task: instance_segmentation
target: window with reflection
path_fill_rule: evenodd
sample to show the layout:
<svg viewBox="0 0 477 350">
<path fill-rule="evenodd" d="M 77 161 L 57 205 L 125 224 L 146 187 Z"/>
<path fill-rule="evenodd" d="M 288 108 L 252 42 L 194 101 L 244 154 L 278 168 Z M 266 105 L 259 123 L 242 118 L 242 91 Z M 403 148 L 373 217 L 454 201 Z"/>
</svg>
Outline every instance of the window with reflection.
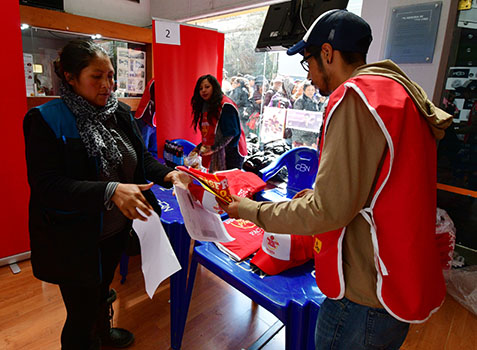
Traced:
<svg viewBox="0 0 477 350">
<path fill-rule="evenodd" d="M 37 96 L 58 96 L 60 81 L 54 71 L 53 63 L 57 58 L 61 48 L 65 46 L 68 41 L 76 39 L 89 39 L 94 40 L 104 48 L 110 57 L 115 70 L 116 91 L 119 97 L 141 97 L 146 84 L 146 49 L 144 44 L 114 40 L 104 39 L 99 35 L 92 36 L 80 34 L 72 34 L 54 30 L 23 26 L 22 31 L 22 39 L 25 70 L 26 93 L 28 97 Z"/>
<path fill-rule="evenodd" d="M 317 147 L 323 111 L 326 101 L 306 79 L 307 73 L 300 64 L 301 57 L 290 57 L 283 51 L 256 52 L 255 48 L 267 13 L 268 8 L 246 11 L 242 13 L 191 22 L 193 24 L 216 29 L 225 33 L 224 66 L 224 78 L 222 82 L 222 90 L 238 105 L 242 126 L 251 140 L 257 140 L 260 145 L 268 143 L 282 141 L 288 148 L 303 146 Z"/>
</svg>

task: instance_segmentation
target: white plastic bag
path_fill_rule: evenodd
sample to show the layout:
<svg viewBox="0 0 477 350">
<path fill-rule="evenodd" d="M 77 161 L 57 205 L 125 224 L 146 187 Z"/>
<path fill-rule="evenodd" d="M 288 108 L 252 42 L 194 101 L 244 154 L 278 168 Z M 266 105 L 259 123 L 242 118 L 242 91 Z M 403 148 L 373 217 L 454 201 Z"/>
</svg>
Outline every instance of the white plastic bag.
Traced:
<svg viewBox="0 0 477 350">
<path fill-rule="evenodd" d="M 477 316 L 477 265 L 474 265 L 443 272 L 446 280 L 447 290 L 448 294 L 452 296 L 457 301 L 472 313 Z"/>
<path fill-rule="evenodd" d="M 452 267 L 453 253 L 454 253 L 456 234 L 456 230 L 453 222 L 445 210 L 437 208 L 436 223 L 436 236 L 437 244 L 439 251 L 440 255 L 441 265 L 444 270 L 448 270 Z"/>
<path fill-rule="evenodd" d="M 189 166 L 193 168 L 200 169 L 202 168 L 202 157 L 196 152 L 192 152 L 184 158 L 184 165 Z"/>
</svg>

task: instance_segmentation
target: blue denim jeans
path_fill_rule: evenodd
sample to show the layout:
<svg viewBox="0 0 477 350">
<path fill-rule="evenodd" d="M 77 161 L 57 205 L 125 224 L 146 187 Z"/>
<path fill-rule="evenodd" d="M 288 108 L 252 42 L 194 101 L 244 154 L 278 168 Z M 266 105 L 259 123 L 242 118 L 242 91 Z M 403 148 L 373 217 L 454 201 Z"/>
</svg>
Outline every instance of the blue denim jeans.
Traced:
<svg viewBox="0 0 477 350">
<path fill-rule="evenodd" d="M 390 315 L 385 309 L 368 307 L 363 305 L 357 304 L 345 298 L 338 300 L 326 299 L 323 303 L 320 308 L 315 334 L 315 342 L 316 350 L 359 350 L 384 349 L 388 350 L 399 349 L 405 339 L 409 329 L 409 323 L 401 322 Z"/>
</svg>

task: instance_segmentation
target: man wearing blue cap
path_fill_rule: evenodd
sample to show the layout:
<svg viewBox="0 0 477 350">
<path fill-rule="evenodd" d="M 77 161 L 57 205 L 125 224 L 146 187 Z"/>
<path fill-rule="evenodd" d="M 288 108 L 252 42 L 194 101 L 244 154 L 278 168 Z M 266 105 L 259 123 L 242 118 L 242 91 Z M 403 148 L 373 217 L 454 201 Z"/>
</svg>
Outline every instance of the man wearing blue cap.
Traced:
<svg viewBox="0 0 477 350">
<path fill-rule="evenodd" d="M 257 202 L 236 197 L 230 205 L 221 205 L 232 216 L 252 221 L 269 232 L 314 235 L 316 281 L 321 291 L 328 297 L 321 306 L 317 323 L 315 342 L 317 349 L 398 349 L 404 341 L 411 323 L 424 322 L 439 308 L 445 298 L 445 286 L 435 239 L 436 201 L 436 139 L 442 138 L 446 127 L 451 123 L 451 116 L 435 107 L 420 87 L 409 79 L 399 67 L 389 60 L 366 64 L 366 55 L 372 39 L 371 28 L 362 18 L 344 10 L 331 10 L 317 18 L 302 40 L 288 50 L 288 54 L 303 54 L 302 65 L 322 95 L 329 95 L 329 102 L 326 108 L 320 145 L 320 164 L 313 190 L 302 190 L 292 201 L 276 203 Z"/>
</svg>

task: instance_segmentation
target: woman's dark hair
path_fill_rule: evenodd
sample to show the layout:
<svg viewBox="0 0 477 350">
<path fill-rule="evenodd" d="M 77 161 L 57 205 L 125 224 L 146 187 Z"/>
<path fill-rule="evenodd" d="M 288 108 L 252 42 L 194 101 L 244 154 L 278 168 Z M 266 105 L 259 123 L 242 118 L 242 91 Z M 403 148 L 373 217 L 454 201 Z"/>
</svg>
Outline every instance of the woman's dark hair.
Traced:
<svg viewBox="0 0 477 350">
<path fill-rule="evenodd" d="M 303 93 L 305 92 L 308 87 L 313 86 L 309 80 L 307 80 L 303 85 Z"/>
<path fill-rule="evenodd" d="M 78 77 L 81 71 L 90 64 L 92 60 L 102 55 L 108 57 L 107 52 L 99 45 L 89 40 L 76 39 L 69 42 L 62 50 L 58 59 L 54 62 L 55 72 L 60 79 L 65 83 L 67 83 L 65 75 L 65 72 L 70 73 L 75 77 Z"/>
<path fill-rule="evenodd" d="M 209 74 L 202 76 L 198 79 L 194 89 L 194 93 L 191 102 L 193 119 L 192 124 L 197 131 L 197 127 L 202 120 L 202 115 L 203 107 L 205 102 L 200 95 L 200 86 L 203 81 L 206 80 L 212 85 L 213 91 L 212 95 L 208 103 L 208 118 L 218 118 L 218 111 L 221 105 L 221 102 L 224 94 L 218 81 L 214 76 Z"/>
<path fill-rule="evenodd" d="M 250 85 L 248 80 L 242 77 L 237 77 L 236 82 L 239 84 L 240 88 L 246 88 L 248 90 Z"/>
</svg>

